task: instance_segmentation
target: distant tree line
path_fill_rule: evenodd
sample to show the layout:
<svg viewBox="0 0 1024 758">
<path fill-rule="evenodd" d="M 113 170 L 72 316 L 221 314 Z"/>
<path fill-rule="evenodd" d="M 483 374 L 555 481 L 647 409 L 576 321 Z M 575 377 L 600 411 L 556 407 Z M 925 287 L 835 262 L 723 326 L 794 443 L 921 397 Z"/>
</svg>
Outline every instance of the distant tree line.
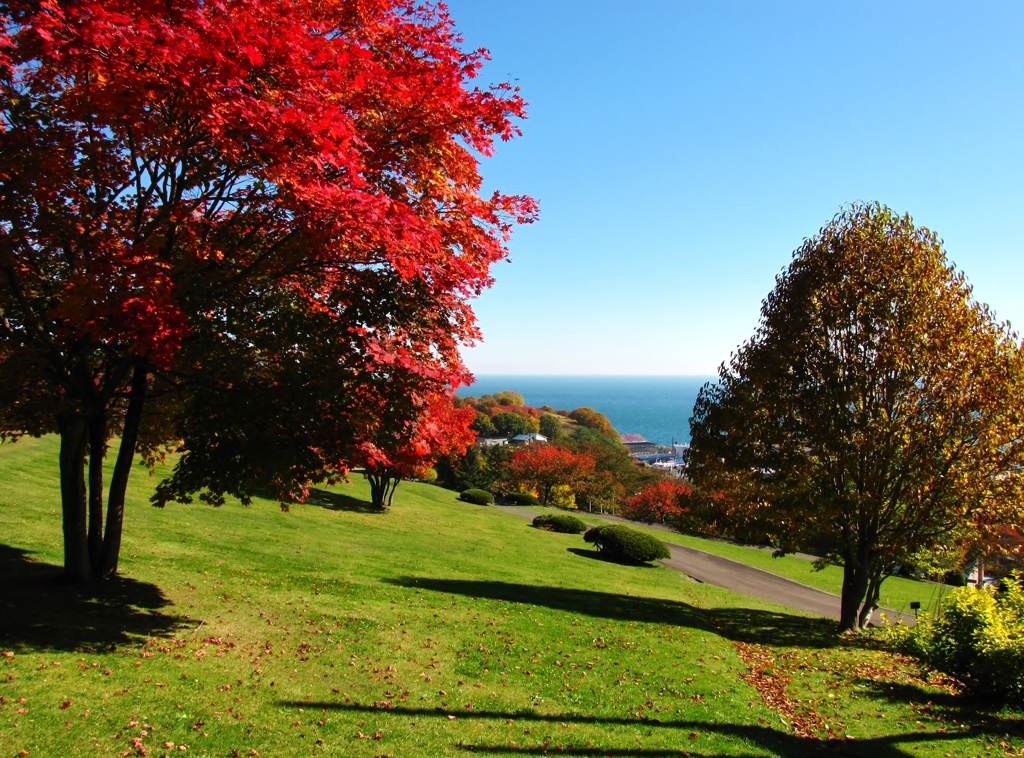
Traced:
<svg viewBox="0 0 1024 758">
<path fill-rule="evenodd" d="M 458 402 L 477 413 L 472 427 L 480 436 L 504 436 L 508 438 L 534 431 L 547 437 L 547 444 L 519 447 L 505 445 L 469 446 L 464 453 L 440 458 L 435 465 L 437 484 L 458 491 L 477 488 L 504 495 L 514 492 L 535 492 L 542 502 L 563 507 L 617 511 L 625 500 L 665 475 L 636 464 L 608 419 L 592 408 L 579 408 L 572 411 L 559 411 L 548 406 L 537 408 L 526 405 L 518 392 L 505 391 L 489 395 L 463 398 Z"/>
</svg>

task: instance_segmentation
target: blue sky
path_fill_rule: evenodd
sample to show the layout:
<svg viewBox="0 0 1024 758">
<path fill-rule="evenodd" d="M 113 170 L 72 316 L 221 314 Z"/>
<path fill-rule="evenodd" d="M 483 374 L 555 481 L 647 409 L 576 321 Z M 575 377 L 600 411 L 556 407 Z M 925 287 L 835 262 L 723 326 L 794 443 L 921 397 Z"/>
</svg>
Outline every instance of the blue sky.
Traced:
<svg viewBox="0 0 1024 758">
<path fill-rule="evenodd" d="M 761 301 L 804 238 L 811 236 L 847 202 L 877 200 L 935 230 L 945 241 L 947 253 L 975 287 L 975 297 L 1020 328 L 1024 321 L 1024 3 L 660 1 L 454 0 L 447 5 L 468 46 L 492 51 L 482 81 L 517 80 L 531 106 L 522 138 L 501 146 L 497 157 L 483 162 L 486 189 L 533 195 L 542 204 L 539 222 L 519 229 L 511 245 L 511 262 L 495 267 L 496 284 L 475 303 L 485 342 L 464 352 L 466 363 L 477 374 L 711 374 L 755 329 Z"/>
</svg>

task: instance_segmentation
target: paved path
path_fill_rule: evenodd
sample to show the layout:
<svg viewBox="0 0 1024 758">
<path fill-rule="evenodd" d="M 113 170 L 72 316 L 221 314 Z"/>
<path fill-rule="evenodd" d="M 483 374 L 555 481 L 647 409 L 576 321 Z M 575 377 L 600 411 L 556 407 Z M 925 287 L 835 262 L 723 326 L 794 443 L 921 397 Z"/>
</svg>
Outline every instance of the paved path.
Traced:
<svg viewBox="0 0 1024 758">
<path fill-rule="evenodd" d="M 702 551 L 666 542 L 672 556 L 660 562 L 685 574 L 697 581 L 712 584 L 744 594 L 769 600 L 793 609 L 813 613 L 821 616 L 839 619 L 840 600 L 838 596 L 750 566 Z M 901 620 L 912 625 L 915 621 L 914 616 L 887 609 L 878 609 L 871 619 L 876 624 L 881 624 L 879 612 L 884 611 L 891 622 Z M 503 509 L 532 520 L 537 513 L 512 506 L 501 506 Z M 626 521 L 618 517 L 588 513 L 587 515 L 615 521 Z M 667 531 L 674 531 L 669 528 L 661 527 Z"/>
</svg>

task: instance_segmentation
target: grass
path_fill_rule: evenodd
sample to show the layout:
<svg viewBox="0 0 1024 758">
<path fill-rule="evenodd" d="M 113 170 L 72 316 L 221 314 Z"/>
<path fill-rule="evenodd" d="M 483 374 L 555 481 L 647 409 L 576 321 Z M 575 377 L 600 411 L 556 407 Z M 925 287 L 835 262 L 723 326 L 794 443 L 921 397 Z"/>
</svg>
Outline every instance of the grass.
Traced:
<svg viewBox="0 0 1024 758">
<path fill-rule="evenodd" d="M 973 710 L 939 680 L 925 680 L 913 666 L 880 650 L 868 639 L 836 639 L 830 623 L 689 580 L 665 567 L 622 566 L 597 560 L 579 536 L 544 532 L 497 508 L 468 505 L 442 489 L 403 482 L 387 514 L 368 510 L 368 487 L 362 481 L 315 493 L 313 503 L 284 512 L 274 503 L 148 507 L 154 481 L 137 468 L 130 485 L 121 578 L 95 587 L 72 589 L 59 582 L 61 549 L 54 438 L 0 447 L 0 755 L 401 756 L 532 755 L 625 756 L 794 756 L 834 752 L 883 758 L 906 755 L 971 755 L 1020 749 L 1016 713 Z"/>
<path fill-rule="evenodd" d="M 774 558 L 771 551 L 758 547 L 650 528 L 639 522 L 630 526 L 651 534 L 666 542 L 703 551 L 755 567 L 824 591 L 840 595 L 842 584 L 842 567 L 833 565 L 828 565 L 817 571 L 811 560 L 791 555 Z M 933 612 L 941 600 L 951 588 L 945 585 L 893 576 L 889 576 L 882 584 L 879 606 L 911 614 L 910 602 L 921 602 L 921 611 Z M 602 522 L 598 514 L 578 512 L 579 517 L 591 524 Z M 542 507 L 533 507 L 538 513 L 546 510 Z"/>
</svg>

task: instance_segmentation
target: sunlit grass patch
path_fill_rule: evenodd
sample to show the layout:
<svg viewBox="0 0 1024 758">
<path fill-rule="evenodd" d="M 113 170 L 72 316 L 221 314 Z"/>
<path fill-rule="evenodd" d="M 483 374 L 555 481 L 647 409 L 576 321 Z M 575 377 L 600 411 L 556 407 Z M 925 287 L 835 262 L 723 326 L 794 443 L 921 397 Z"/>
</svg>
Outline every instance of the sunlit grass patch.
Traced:
<svg viewBox="0 0 1024 758">
<path fill-rule="evenodd" d="M 955 697 L 916 678 L 915 670 L 880 650 L 833 636 L 831 623 L 686 579 L 663 566 L 624 566 L 593 559 L 581 536 L 539 531 L 512 513 L 460 503 L 453 492 L 404 482 L 386 514 L 367 509 L 368 487 L 359 477 L 285 513 L 274 503 L 150 507 L 145 502 L 155 483 L 137 468 L 130 487 L 121 578 L 82 590 L 60 584 L 60 527 L 53 438 L 0 446 L 0 652 L 0 737 L 0 755 L 70 756 L 169 755 L 357 756 L 568 755 L 602 756 L 803 755 L 834 743 L 818 741 L 846 729 L 869 752 L 902 750 L 939 755 L 975 750 L 974 739 L 1003 738 L 1010 715 L 987 714 L 988 722 L 925 708 L 917 695 Z M 808 735 L 797 733 L 784 711 L 765 698 L 742 655 L 746 645 L 762 651 L 807 699 L 842 695 L 815 709 L 835 728 Z M 857 656 L 877 656 L 878 680 L 863 676 Z M 973 724 L 947 736 L 938 731 L 953 720 Z M 878 709 L 885 718 L 866 721 Z"/>
</svg>

